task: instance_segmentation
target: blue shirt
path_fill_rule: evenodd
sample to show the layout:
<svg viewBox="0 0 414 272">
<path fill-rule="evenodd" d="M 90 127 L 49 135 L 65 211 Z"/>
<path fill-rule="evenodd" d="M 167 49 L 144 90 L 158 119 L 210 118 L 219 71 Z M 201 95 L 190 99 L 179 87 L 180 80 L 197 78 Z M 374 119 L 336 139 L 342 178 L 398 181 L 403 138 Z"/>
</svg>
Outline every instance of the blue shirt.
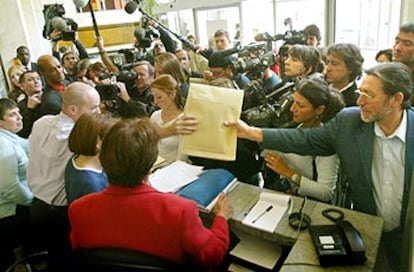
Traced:
<svg viewBox="0 0 414 272">
<path fill-rule="evenodd" d="M 7 130 L 0 128 L 0 174 L 1 172 L 0 181 L 0 218 L 2 218 L 15 215 L 16 204 L 27 205 L 31 203 L 33 196 L 28 186 L 26 178 L 26 172 L 28 161 L 28 141 Z"/>
<path fill-rule="evenodd" d="M 66 167 L 65 176 L 65 187 L 67 200 L 69 204 L 73 201 L 83 196 L 94 192 L 98 192 L 103 191 L 107 187 L 108 183 L 106 173 L 103 171 L 99 171 L 92 169 L 81 168 L 76 165 L 75 160 L 76 156 L 73 156 L 68 162 Z"/>
</svg>

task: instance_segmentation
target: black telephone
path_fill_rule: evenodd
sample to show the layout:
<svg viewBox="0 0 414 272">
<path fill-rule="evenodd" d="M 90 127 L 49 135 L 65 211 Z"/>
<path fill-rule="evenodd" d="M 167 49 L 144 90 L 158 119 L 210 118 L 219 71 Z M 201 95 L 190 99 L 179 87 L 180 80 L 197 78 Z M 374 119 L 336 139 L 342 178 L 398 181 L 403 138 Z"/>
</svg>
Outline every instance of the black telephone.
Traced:
<svg viewBox="0 0 414 272">
<path fill-rule="evenodd" d="M 363 264 L 366 260 L 364 244 L 361 235 L 349 221 L 343 219 L 343 215 L 342 211 L 330 209 L 328 212 L 334 212 L 342 216 L 336 217 L 325 216 L 329 218 L 337 224 L 333 225 L 316 225 L 310 226 L 310 231 L 317 253 L 321 266 L 343 265 L 356 264 Z"/>
</svg>

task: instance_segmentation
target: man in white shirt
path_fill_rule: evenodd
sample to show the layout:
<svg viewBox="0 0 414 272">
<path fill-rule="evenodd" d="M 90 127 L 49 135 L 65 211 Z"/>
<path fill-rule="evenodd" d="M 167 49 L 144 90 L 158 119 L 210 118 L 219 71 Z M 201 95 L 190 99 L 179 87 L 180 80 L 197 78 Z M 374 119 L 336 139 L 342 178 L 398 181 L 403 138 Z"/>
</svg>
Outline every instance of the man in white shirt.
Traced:
<svg viewBox="0 0 414 272">
<path fill-rule="evenodd" d="M 90 86 L 84 83 L 78 82 L 74 82 L 67 87 L 62 96 L 63 100 L 61 113 L 57 115 L 48 115 L 43 117 L 36 121 L 33 127 L 32 133 L 29 138 L 30 150 L 29 161 L 27 173 L 27 179 L 34 196 L 34 198 L 31 208 L 31 217 L 39 242 L 44 244 L 52 259 L 52 266 L 54 261 L 61 263 L 64 256 L 70 250 L 68 237 L 69 233 L 69 224 L 67 214 L 67 203 L 65 191 L 64 174 L 67 162 L 72 155 L 68 147 L 68 138 L 76 120 L 84 113 L 93 113 L 100 112 L 100 98 L 98 92 Z"/>
</svg>

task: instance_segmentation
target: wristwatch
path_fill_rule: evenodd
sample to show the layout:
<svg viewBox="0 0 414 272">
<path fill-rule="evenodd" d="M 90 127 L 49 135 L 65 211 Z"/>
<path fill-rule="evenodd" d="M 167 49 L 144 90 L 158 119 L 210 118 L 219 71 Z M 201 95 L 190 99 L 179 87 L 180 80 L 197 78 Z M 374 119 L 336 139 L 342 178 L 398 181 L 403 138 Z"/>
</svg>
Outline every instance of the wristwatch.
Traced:
<svg viewBox="0 0 414 272">
<path fill-rule="evenodd" d="M 292 183 L 297 186 L 299 185 L 299 183 L 301 176 L 296 173 L 292 175 L 291 180 Z"/>
</svg>

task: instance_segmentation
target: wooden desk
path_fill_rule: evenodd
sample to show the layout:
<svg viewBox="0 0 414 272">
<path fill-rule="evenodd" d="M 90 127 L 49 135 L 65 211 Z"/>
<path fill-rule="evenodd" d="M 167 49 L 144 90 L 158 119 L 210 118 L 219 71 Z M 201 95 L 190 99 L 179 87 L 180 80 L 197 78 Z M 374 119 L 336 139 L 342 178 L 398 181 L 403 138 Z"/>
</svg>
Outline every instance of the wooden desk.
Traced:
<svg viewBox="0 0 414 272">
<path fill-rule="evenodd" d="M 289 226 L 288 220 L 288 216 L 285 216 L 278 225 L 274 233 L 269 233 L 252 228 L 241 223 L 247 211 L 257 202 L 261 189 L 259 187 L 239 182 L 237 186 L 228 195 L 233 206 L 234 210 L 234 216 L 229 222 L 230 228 L 237 233 L 241 231 L 260 238 L 276 242 L 282 245 L 292 247 L 290 252 L 281 269 L 282 272 L 313 271 L 373 271 L 375 266 L 378 251 L 383 227 L 383 219 L 379 217 L 366 214 L 346 209 L 335 207 L 343 211 L 345 215 L 345 219 L 352 223 L 360 232 L 365 246 L 367 260 L 363 266 L 335 266 L 326 268 L 320 267 L 319 262 L 309 231 L 305 230 L 298 232 Z M 334 206 L 307 199 L 303 211 L 311 217 L 313 225 L 326 224 L 334 224 L 321 214 L 322 210 Z M 293 196 L 293 204 L 292 211 L 298 211 L 304 198 Z"/>
</svg>

